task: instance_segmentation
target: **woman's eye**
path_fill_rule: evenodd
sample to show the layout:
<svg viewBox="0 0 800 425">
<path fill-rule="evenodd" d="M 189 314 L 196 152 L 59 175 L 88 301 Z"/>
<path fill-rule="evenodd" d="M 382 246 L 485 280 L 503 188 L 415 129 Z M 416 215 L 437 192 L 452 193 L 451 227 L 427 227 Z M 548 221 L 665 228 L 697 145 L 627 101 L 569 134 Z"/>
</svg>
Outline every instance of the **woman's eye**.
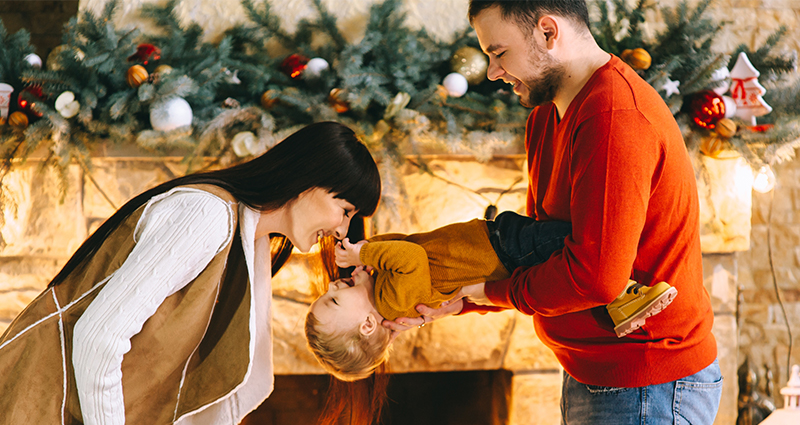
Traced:
<svg viewBox="0 0 800 425">
<path fill-rule="evenodd" d="M 350 218 L 351 212 L 346 209 L 344 211 L 344 215 L 346 218 Z"/>
</svg>

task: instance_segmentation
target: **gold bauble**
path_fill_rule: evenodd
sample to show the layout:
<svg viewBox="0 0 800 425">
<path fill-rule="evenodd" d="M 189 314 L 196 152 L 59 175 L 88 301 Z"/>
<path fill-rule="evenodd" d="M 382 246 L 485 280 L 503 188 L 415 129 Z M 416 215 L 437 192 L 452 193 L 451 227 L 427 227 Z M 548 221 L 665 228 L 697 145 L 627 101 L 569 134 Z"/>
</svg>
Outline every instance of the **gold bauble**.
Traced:
<svg viewBox="0 0 800 425">
<path fill-rule="evenodd" d="M 140 86 L 144 82 L 148 79 L 149 75 L 147 71 L 143 66 L 139 65 L 132 65 L 127 72 L 127 82 L 131 87 L 136 88 Z"/>
<path fill-rule="evenodd" d="M 479 50 L 473 47 L 465 46 L 460 48 L 455 52 L 450 61 L 451 71 L 459 73 L 466 77 L 469 84 L 474 85 L 481 83 L 486 78 L 486 74 L 488 63 L 486 56 Z"/>
<path fill-rule="evenodd" d="M 158 75 L 162 77 L 167 75 L 171 73 L 173 69 L 170 65 L 162 64 L 155 68 L 153 74 Z"/>
<path fill-rule="evenodd" d="M 260 102 L 263 108 L 268 109 L 272 108 L 278 100 L 278 91 L 270 89 L 264 92 L 260 98 Z"/>
<path fill-rule="evenodd" d="M 644 70 L 648 69 L 651 65 L 652 60 L 650 55 L 645 49 L 641 48 L 634 49 L 626 49 L 621 53 L 620 58 L 628 64 L 634 69 L 639 70 Z"/>
<path fill-rule="evenodd" d="M 718 121 L 716 127 L 716 132 L 721 136 L 725 138 L 730 138 L 734 136 L 737 130 L 737 124 L 732 120 L 728 118 L 723 118 Z"/>
<path fill-rule="evenodd" d="M 328 97 L 328 101 L 329 103 L 337 113 L 343 113 L 348 112 L 350 108 L 349 104 L 346 100 L 346 94 L 344 90 L 337 88 L 333 88 Z"/>
<path fill-rule="evenodd" d="M 705 155 L 714 158 L 718 157 L 719 154 L 727 148 L 728 144 L 726 140 L 720 137 L 717 137 L 712 135 L 712 136 L 704 138 L 701 142 L 700 147 L 700 151 Z"/>
<path fill-rule="evenodd" d="M 52 49 L 48 55 L 46 61 L 46 68 L 51 71 L 58 71 L 63 70 L 63 66 L 59 57 L 62 51 L 71 50 L 73 53 L 75 58 L 79 61 L 83 59 L 85 55 L 83 51 L 82 51 L 76 47 L 65 45 L 59 45 Z"/>
<path fill-rule="evenodd" d="M 23 128 L 27 127 L 29 123 L 29 119 L 25 113 L 18 111 L 14 111 L 16 112 L 11 113 L 8 119 L 9 125 L 16 127 Z"/>
</svg>

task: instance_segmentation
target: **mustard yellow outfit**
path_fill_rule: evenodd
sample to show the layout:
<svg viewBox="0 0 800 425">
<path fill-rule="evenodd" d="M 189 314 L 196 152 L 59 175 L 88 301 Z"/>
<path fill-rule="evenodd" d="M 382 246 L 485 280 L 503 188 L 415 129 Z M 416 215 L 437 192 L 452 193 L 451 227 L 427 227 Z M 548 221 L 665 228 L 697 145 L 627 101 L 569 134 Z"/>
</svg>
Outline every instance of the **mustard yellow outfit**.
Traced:
<svg viewBox="0 0 800 425">
<path fill-rule="evenodd" d="M 436 309 L 444 301 L 451 299 L 460 288 L 467 285 L 509 278 L 510 274 L 500 261 L 489 239 L 489 231 L 484 220 L 476 219 L 468 222 L 452 224 L 429 232 L 413 234 L 383 234 L 372 238 L 360 250 L 361 262 L 376 269 L 374 290 L 376 309 L 385 319 L 394 320 L 400 317 L 420 317 L 414 307 L 420 303 Z"/>
</svg>

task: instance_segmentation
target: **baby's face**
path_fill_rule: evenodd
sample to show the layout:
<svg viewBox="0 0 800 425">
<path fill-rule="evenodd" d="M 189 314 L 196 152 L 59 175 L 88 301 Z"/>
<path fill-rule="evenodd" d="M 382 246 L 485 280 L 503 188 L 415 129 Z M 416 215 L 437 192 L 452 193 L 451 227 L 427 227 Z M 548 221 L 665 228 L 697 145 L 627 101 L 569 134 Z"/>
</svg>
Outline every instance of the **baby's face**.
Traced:
<svg viewBox="0 0 800 425">
<path fill-rule="evenodd" d="M 358 267 L 353 273 L 351 278 L 341 279 L 330 283 L 328 291 L 311 304 L 310 308 L 318 320 L 322 323 L 323 331 L 330 333 L 338 333 L 349 331 L 358 326 L 375 310 L 373 303 L 373 279 L 369 274 Z"/>
</svg>

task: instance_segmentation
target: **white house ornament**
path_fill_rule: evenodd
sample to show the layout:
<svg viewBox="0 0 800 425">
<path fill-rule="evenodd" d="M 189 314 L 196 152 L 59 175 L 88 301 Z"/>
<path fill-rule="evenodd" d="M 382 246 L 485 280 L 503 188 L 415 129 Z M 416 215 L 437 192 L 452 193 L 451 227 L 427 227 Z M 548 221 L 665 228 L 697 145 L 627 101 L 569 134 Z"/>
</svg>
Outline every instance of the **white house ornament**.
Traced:
<svg viewBox="0 0 800 425">
<path fill-rule="evenodd" d="M 730 72 L 731 82 L 731 97 L 735 102 L 737 106 L 735 115 L 745 121 L 749 121 L 752 125 L 756 125 L 756 117 L 764 115 L 772 111 L 772 108 L 763 100 L 762 96 L 766 93 L 766 89 L 758 82 L 760 72 L 755 69 L 744 52 L 740 52 L 737 60 Z"/>
<path fill-rule="evenodd" d="M 5 83 L 0 83 L 0 117 L 5 121 L 8 117 L 10 105 L 10 100 L 11 94 L 15 89 L 10 85 Z"/>
<path fill-rule="evenodd" d="M 720 95 L 724 94 L 729 90 L 730 86 L 730 72 L 727 68 L 723 66 L 712 73 L 711 77 L 711 81 L 719 84 L 718 86 L 712 89 L 715 92 Z"/>
<path fill-rule="evenodd" d="M 311 58 L 306 65 L 305 75 L 308 77 L 312 77 L 315 78 L 320 76 L 323 71 L 328 70 L 329 66 L 328 62 L 324 59 L 319 57 Z"/>
<path fill-rule="evenodd" d="M 55 108 L 63 117 L 68 119 L 73 117 L 79 113 L 80 107 L 80 103 L 76 100 L 73 92 L 69 91 L 65 91 L 56 98 L 55 104 Z"/>
<path fill-rule="evenodd" d="M 467 92 L 468 88 L 468 80 L 461 74 L 457 72 L 452 72 L 445 77 L 442 84 L 446 89 L 449 95 L 453 97 L 461 97 Z"/>
<path fill-rule="evenodd" d="M 32 67 L 37 69 L 41 69 L 43 64 L 42 60 L 39 56 L 34 53 L 32 53 L 27 55 L 22 59 Z"/>
<path fill-rule="evenodd" d="M 681 81 L 675 81 L 667 79 L 667 82 L 662 85 L 662 90 L 666 91 L 666 96 L 667 98 L 673 95 L 679 95 L 680 93 L 679 86 Z"/>
<path fill-rule="evenodd" d="M 156 103 L 151 106 L 150 115 L 150 121 L 153 129 L 159 131 L 166 132 L 191 125 L 193 116 L 191 107 L 187 101 L 179 97 L 173 97 Z"/>
</svg>

